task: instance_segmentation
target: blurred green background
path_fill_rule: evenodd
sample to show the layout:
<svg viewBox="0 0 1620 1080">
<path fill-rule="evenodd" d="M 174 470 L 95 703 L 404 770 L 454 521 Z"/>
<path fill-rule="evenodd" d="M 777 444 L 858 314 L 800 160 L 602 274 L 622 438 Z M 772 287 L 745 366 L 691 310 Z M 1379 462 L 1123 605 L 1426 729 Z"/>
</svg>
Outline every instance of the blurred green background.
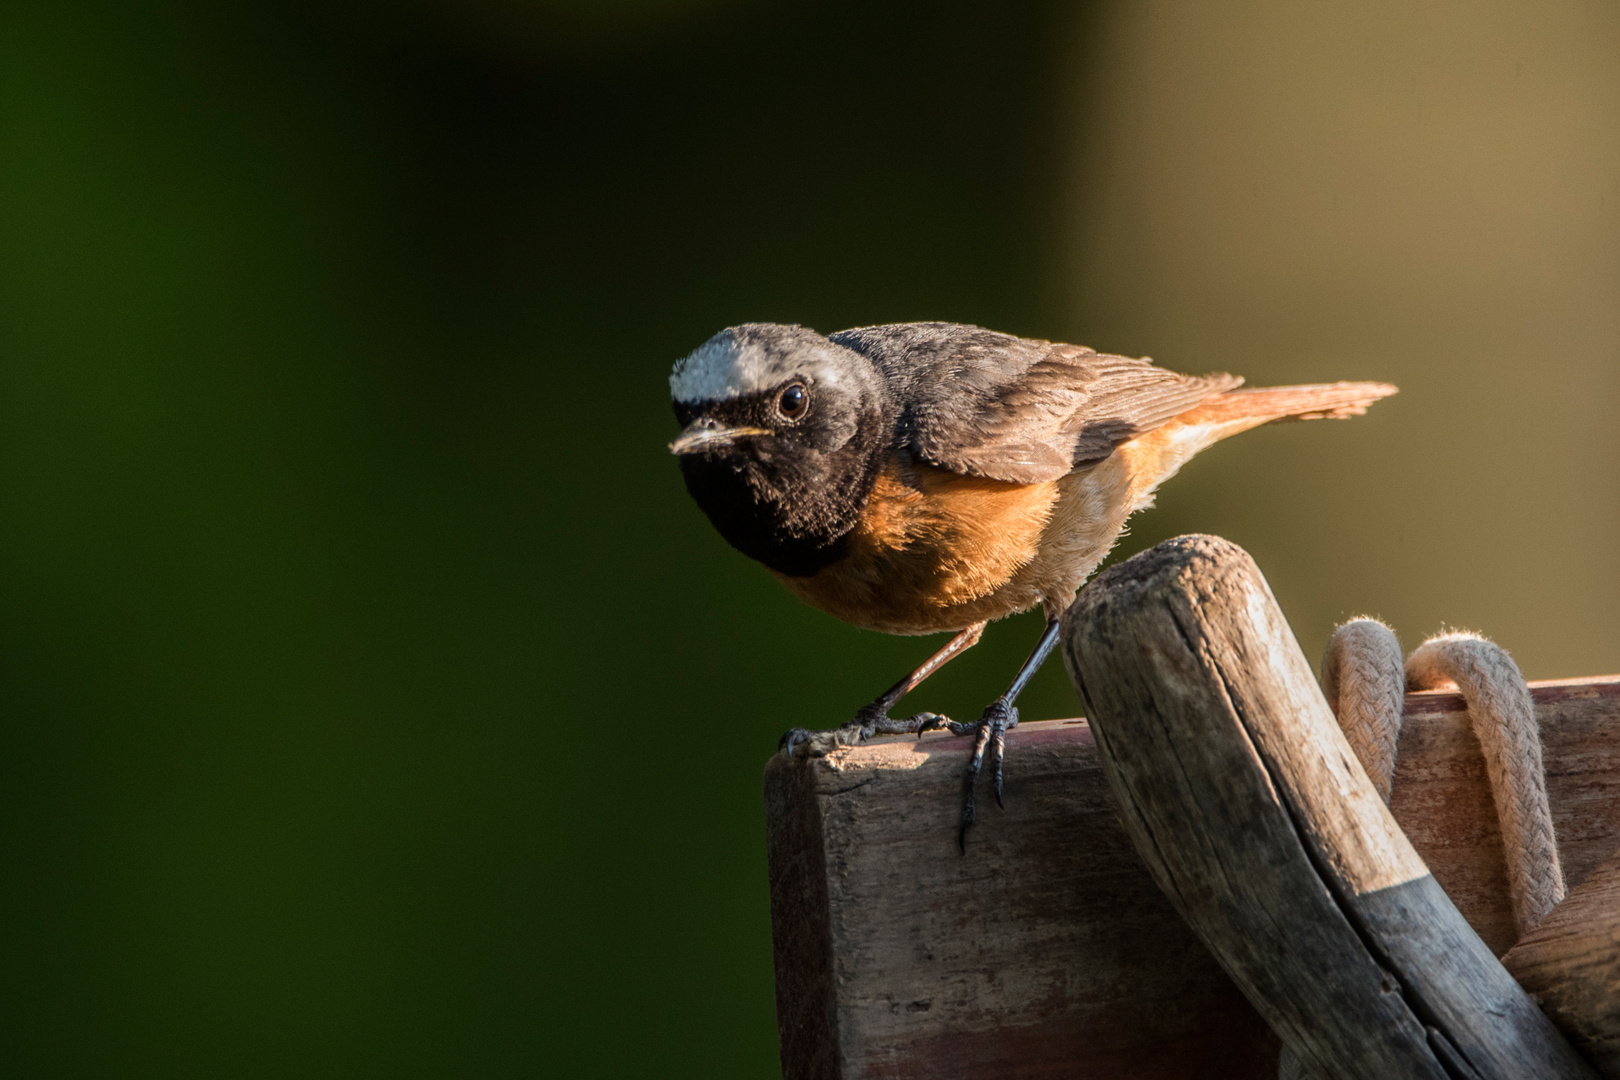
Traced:
<svg viewBox="0 0 1620 1080">
<path fill-rule="evenodd" d="M 725 324 L 780 319 L 823 329 L 918 318 L 965 321 L 1274 382 L 1389 378 L 1404 392 L 1359 421 L 1262 429 L 1207 453 L 1168 486 L 1121 552 L 1185 531 L 1220 532 L 1254 552 L 1313 658 L 1336 619 L 1371 611 L 1392 621 L 1409 647 L 1444 624 L 1480 629 L 1510 648 L 1533 679 L 1620 670 L 1620 11 L 1580 2 L 940 4 L 728 0 L 97 5 L 19 0 L 0 9 L 0 687 L 4 1000 L 0 1071 L 15 1077 L 770 1076 L 777 1072 L 760 790 L 762 765 L 786 726 L 837 724 L 938 643 L 861 633 L 800 605 L 720 541 L 686 497 L 671 458 L 666 373 L 674 360 Z M 970 717 L 1002 687 L 1039 627 L 1022 616 L 920 690 L 912 704 Z M 1075 699 L 1055 663 L 1025 695 L 1025 718 L 1073 715 Z"/>
</svg>

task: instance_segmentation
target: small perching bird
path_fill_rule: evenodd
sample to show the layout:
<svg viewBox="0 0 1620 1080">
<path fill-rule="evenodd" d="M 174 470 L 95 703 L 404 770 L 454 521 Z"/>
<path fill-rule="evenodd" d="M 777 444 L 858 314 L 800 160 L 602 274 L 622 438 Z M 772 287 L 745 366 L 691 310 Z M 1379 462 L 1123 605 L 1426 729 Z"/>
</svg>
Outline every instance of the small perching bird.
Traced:
<svg viewBox="0 0 1620 1080">
<path fill-rule="evenodd" d="M 835 730 L 787 732 L 781 745 L 814 753 L 881 734 L 918 733 L 936 728 L 978 735 L 968 774 L 961 835 L 974 820 L 974 787 L 987 745 L 992 747 L 995 796 L 1001 802 L 1003 733 L 1018 723 L 1015 699 L 1055 645 L 1060 616 L 1121 534 L 1130 514 L 1151 504 L 1154 489 L 1196 453 L 1220 439 L 1275 420 L 1352 417 L 1397 389 L 1385 383 L 1341 383 L 1240 390 L 1242 378 L 1225 374 L 1183 376 L 1131 358 L 950 323 L 913 323 L 850 329 L 825 337 L 805 327 L 763 323 L 724 329 L 676 364 L 670 380 L 676 415 L 685 428 L 671 445 L 691 494 L 729 544 L 768 567 L 799 598 L 856 626 L 896 634 L 957 633 L 942 649 Z M 977 642 L 987 622 L 1038 605 L 1045 607 L 1046 629 L 1010 685 L 972 725 L 927 712 L 898 721 L 887 714 L 902 697 L 946 661 Z"/>
</svg>

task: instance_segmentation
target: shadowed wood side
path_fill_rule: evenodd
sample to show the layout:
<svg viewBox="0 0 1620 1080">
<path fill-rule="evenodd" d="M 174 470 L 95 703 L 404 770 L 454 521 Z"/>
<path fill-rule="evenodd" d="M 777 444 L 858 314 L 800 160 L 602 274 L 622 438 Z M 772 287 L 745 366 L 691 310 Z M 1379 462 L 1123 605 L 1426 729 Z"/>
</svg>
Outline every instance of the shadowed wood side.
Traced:
<svg viewBox="0 0 1620 1080">
<path fill-rule="evenodd" d="M 766 801 L 770 890 L 773 919 L 773 951 L 780 1050 L 785 1076 L 840 1077 L 838 1069 L 839 1029 L 834 1016 L 836 1000 L 829 901 L 823 854 L 825 848 L 813 774 L 805 770 L 786 770 Z"/>
<path fill-rule="evenodd" d="M 1065 619 L 1064 656 L 1092 723 L 1104 769 L 1138 853 L 1176 908 L 1301 1062 L 1323 1077 L 1593 1077 L 1592 1073 L 1476 935 L 1432 877 L 1354 758 L 1259 570 L 1244 551 L 1219 538 L 1194 536 L 1168 541 L 1106 572 L 1087 588 Z"/>
</svg>

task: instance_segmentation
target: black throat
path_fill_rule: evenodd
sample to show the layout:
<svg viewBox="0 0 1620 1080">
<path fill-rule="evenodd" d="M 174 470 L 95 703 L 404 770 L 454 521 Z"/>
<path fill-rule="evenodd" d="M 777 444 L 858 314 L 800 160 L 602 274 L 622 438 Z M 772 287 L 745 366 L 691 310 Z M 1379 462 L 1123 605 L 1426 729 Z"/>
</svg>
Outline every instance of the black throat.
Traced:
<svg viewBox="0 0 1620 1080">
<path fill-rule="evenodd" d="M 688 455 L 680 460 L 686 488 L 724 538 L 737 550 L 786 576 L 807 577 L 842 559 L 847 550 L 849 533 L 857 523 L 890 451 L 891 442 L 879 411 L 860 416 L 855 434 L 835 450 L 822 451 L 790 435 L 753 439 L 722 454 Z"/>
</svg>

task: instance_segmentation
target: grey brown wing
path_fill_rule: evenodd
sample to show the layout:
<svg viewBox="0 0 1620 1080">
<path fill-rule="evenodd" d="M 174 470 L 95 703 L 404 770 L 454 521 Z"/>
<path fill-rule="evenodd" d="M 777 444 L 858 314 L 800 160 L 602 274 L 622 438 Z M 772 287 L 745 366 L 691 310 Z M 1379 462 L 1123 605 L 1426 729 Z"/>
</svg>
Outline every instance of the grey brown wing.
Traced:
<svg viewBox="0 0 1620 1080">
<path fill-rule="evenodd" d="M 834 335 L 831 339 L 865 354 L 884 371 L 904 402 L 897 440 L 921 459 L 956 472 L 1017 483 L 1036 483 L 1059 478 L 1078 466 L 1106 458 L 1119 443 L 1157 427 L 1208 398 L 1241 385 L 1242 379 L 1229 375 L 1186 376 L 1155 367 L 1149 360 L 1101 354 L 1083 347 L 1019 338 L 971 327 L 936 323 L 866 328 Z"/>
</svg>

